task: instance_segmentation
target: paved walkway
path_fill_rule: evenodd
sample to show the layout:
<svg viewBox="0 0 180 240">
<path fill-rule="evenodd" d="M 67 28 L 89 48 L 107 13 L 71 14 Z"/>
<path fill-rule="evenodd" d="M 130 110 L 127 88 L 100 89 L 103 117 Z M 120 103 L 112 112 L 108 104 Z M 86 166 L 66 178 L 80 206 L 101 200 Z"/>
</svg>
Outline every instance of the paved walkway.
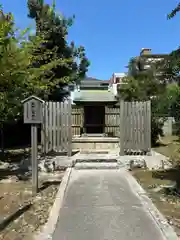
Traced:
<svg viewBox="0 0 180 240">
<path fill-rule="evenodd" d="M 133 191 L 133 187 L 129 185 L 129 184 L 124 172 L 120 170 L 72 170 L 72 172 L 68 188 L 65 197 L 63 206 L 60 212 L 60 216 L 57 223 L 56 229 L 53 236 L 52 240 L 131 240 L 161 240 L 165 239 L 162 234 L 158 226 L 145 208 L 144 208 L 140 199 Z"/>
</svg>

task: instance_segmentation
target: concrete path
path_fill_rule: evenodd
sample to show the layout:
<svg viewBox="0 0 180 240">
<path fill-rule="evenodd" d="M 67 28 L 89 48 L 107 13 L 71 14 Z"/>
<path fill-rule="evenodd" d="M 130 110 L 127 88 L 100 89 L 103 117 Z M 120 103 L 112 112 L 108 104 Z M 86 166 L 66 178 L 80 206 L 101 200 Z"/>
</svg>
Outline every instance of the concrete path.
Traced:
<svg viewBox="0 0 180 240">
<path fill-rule="evenodd" d="M 165 239 L 159 227 L 145 208 L 140 199 L 135 192 L 136 190 L 129 183 L 125 171 L 121 170 L 72 170 L 72 172 L 69 183 L 56 227 L 56 229 L 51 240 L 130 240 L 161 240 Z"/>
</svg>

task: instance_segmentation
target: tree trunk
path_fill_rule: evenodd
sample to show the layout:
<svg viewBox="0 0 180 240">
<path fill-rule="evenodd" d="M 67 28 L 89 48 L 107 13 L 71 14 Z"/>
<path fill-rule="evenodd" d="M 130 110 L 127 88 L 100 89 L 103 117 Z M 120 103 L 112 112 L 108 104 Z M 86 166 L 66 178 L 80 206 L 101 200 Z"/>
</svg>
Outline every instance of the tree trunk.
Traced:
<svg viewBox="0 0 180 240">
<path fill-rule="evenodd" d="M 0 131 L 1 141 L 1 147 L 0 145 L 2 159 L 0 160 L 4 160 L 5 151 L 4 146 L 4 127 L 3 122 L 0 127 Z"/>
</svg>

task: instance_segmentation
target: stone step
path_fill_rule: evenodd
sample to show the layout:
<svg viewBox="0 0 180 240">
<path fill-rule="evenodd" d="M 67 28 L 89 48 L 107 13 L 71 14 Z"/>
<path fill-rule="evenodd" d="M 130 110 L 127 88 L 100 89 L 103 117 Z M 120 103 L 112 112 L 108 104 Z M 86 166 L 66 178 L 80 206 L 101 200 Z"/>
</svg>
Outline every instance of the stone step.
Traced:
<svg viewBox="0 0 180 240">
<path fill-rule="evenodd" d="M 86 153 L 88 154 L 84 153 L 80 153 L 77 157 L 77 158 L 82 159 L 82 158 L 95 159 L 114 159 L 118 157 L 118 155 L 116 154 L 108 154 L 94 153 Z"/>
<path fill-rule="evenodd" d="M 84 149 L 86 150 L 82 150 L 81 149 L 80 154 L 92 154 L 90 155 L 95 154 L 105 154 L 103 155 L 107 154 L 105 155 L 109 154 L 109 150 L 92 150 L 86 149 L 88 150 Z"/>
<path fill-rule="evenodd" d="M 80 163 L 76 163 L 74 167 L 76 169 L 118 169 L 119 167 L 119 165 L 118 164 L 113 162 L 111 163 L 102 162 L 96 163 L 88 162 L 84 163 L 86 162 L 82 162 Z"/>
<path fill-rule="evenodd" d="M 76 159 L 76 163 L 117 163 L 117 159 L 115 158 L 99 158 L 95 157 L 97 158 L 78 158 Z"/>
</svg>

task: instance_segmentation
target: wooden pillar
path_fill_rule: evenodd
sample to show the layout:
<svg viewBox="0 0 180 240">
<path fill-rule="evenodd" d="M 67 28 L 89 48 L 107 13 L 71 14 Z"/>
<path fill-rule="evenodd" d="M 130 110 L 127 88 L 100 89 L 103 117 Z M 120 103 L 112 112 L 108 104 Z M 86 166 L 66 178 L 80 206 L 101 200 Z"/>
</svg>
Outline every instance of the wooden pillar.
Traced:
<svg viewBox="0 0 180 240">
<path fill-rule="evenodd" d="M 84 125 L 84 120 L 85 116 L 84 113 L 85 115 L 84 110 L 84 105 L 82 105 L 81 108 L 81 119 L 80 128 L 80 132 L 81 136 L 83 133 L 84 135 L 86 131 Z"/>
<path fill-rule="evenodd" d="M 124 123 L 124 102 L 122 99 L 120 102 L 120 156 L 123 156 L 124 154 L 124 126 L 125 128 Z"/>
</svg>

